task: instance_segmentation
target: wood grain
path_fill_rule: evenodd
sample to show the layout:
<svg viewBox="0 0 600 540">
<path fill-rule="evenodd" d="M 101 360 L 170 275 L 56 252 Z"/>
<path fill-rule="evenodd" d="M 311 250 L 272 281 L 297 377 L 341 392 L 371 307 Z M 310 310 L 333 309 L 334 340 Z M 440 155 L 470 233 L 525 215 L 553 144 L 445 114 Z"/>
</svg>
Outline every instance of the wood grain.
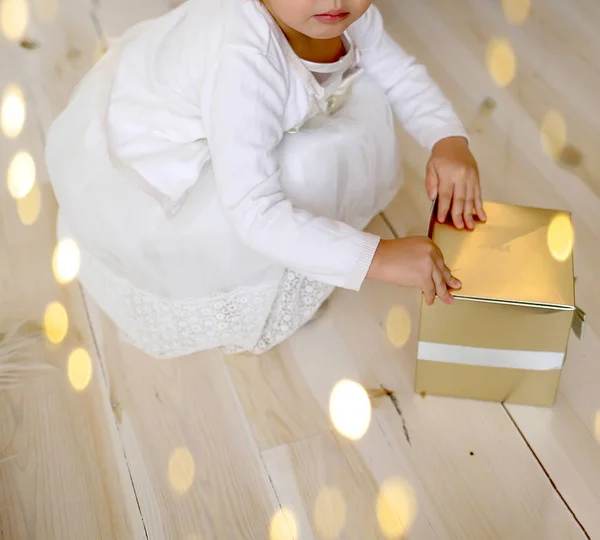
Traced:
<svg viewBox="0 0 600 540">
<path fill-rule="evenodd" d="M 245 354 L 226 356 L 226 362 L 238 395 L 243 405 L 246 417 L 250 420 L 255 438 L 260 449 L 265 449 L 309 437 L 329 430 L 329 423 L 311 394 L 294 361 L 282 353 L 279 348 L 259 357 Z"/>
<path fill-rule="evenodd" d="M 41 138 L 37 127 L 35 102 L 30 98 L 32 94 L 19 76 L 14 74 L 9 80 L 22 84 L 27 101 L 28 115 L 24 130 L 18 139 L 1 141 L 0 168 L 4 172 L 17 149 L 29 151 L 37 164 L 37 184 L 41 197 L 41 210 L 34 223 L 28 226 L 21 223 L 15 202 L 3 186 L 0 192 L 0 252 L 3 256 L 0 295 L 2 302 L 1 320 L 30 320 L 40 325 L 48 302 L 59 301 L 64 305 L 71 320 L 70 331 L 61 345 L 51 345 L 44 342 L 31 350 L 33 365 L 40 367 L 40 376 L 26 380 L 14 389 L 0 389 L 0 537 L 8 539 L 46 538 L 51 539 L 81 538 L 90 539 L 143 539 L 144 533 L 122 453 L 108 404 L 99 366 L 85 334 L 88 329 L 77 285 L 59 286 L 53 276 L 51 266 L 52 255 L 56 241 L 54 231 L 56 209 L 51 190 L 45 179 Z M 91 351 L 92 375 L 90 383 L 82 392 L 76 392 L 69 383 L 67 365 L 70 352 L 81 345 Z M 7 83 L 6 71 L 0 70 L 0 89 Z"/>
<path fill-rule="evenodd" d="M 219 351 L 196 354 L 172 361 L 162 361 L 151 358 L 119 340 L 118 331 L 88 298 L 88 305 L 94 330 L 101 324 L 99 348 L 105 361 L 111 400 L 118 413 L 119 431 L 148 536 L 153 539 L 179 539 L 194 533 L 203 538 L 265 538 L 272 514 L 278 506 L 247 421 L 243 413 Z"/>
<path fill-rule="evenodd" d="M 600 501 L 595 487 L 600 466 L 600 449 L 594 437 L 594 422 L 600 403 L 593 381 L 597 380 L 598 332 L 600 321 L 600 289 L 595 275 L 600 263 L 598 244 L 600 229 L 596 218 L 599 200 L 596 184 L 600 171 L 593 146 L 600 110 L 590 91 L 598 84 L 598 61 L 591 52 L 598 40 L 584 14 L 587 4 L 567 7 L 559 2 L 534 3 L 531 14 L 522 26 L 512 27 L 505 19 L 499 3 L 461 2 L 462 9 L 433 0 L 401 8 L 382 0 L 388 25 L 401 43 L 426 63 L 467 124 L 473 128 L 473 105 L 491 96 L 496 107 L 475 121 L 475 130 L 471 129 L 472 147 L 479 162 L 483 186 L 488 199 L 542 207 L 567 209 L 572 212 L 576 233 L 575 254 L 577 303 L 588 312 L 588 331 L 581 344 L 573 337 L 569 346 L 569 358 L 563 371 L 560 394 L 553 410 L 539 410 L 527 407 L 507 406 L 508 411 L 559 492 L 591 537 L 599 534 L 597 513 L 592 511 Z M 400 137 L 406 159 L 407 180 L 404 191 L 385 213 L 393 227 L 401 231 L 407 228 L 406 199 L 411 198 L 419 210 L 408 215 L 408 223 L 418 223 L 425 219 L 428 206 L 422 187 L 426 154 L 402 133 Z M 508 88 L 498 88 L 489 75 L 486 63 L 486 49 L 490 39 L 506 37 L 514 47 L 518 65 L 516 78 Z M 543 118 L 552 108 L 559 112 L 567 127 L 565 143 L 575 158 L 580 157 L 582 163 L 564 163 L 564 156 L 554 159 L 544 151 L 541 138 Z M 414 30 L 425 25 L 431 29 L 434 40 L 419 34 Z"/>
</svg>

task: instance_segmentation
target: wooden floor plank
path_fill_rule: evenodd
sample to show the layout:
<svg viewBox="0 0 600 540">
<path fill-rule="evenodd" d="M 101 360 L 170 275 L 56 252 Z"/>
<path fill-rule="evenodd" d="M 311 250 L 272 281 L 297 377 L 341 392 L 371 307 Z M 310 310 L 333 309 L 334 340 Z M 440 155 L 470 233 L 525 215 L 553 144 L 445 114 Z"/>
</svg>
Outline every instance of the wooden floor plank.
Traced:
<svg viewBox="0 0 600 540">
<path fill-rule="evenodd" d="M 295 364 L 277 349 L 259 357 L 247 354 L 226 356 L 226 362 L 237 392 L 243 404 L 246 416 L 250 419 L 256 441 L 262 450 L 328 431 L 330 427 L 299 373 Z M 261 388 L 260 393 L 255 390 Z"/>
<path fill-rule="evenodd" d="M 29 24 L 24 37 L 33 46 L 24 48 L 17 43 L 5 44 L 8 57 L 24 76 L 31 90 L 37 109 L 38 122 L 41 128 L 43 137 L 51 123 L 66 105 L 72 91 L 81 78 L 97 60 L 102 46 L 90 15 L 92 8 L 92 0 L 61 0 L 54 3 L 57 9 L 49 9 L 53 1 L 33 2 Z M 40 10 L 32 8 L 47 5 L 46 16 L 40 17 Z"/>
<path fill-rule="evenodd" d="M 416 396 L 413 390 L 416 326 L 418 319 L 418 296 L 415 291 L 395 288 L 379 283 L 367 283 L 360 294 L 338 290 L 321 317 L 277 349 L 288 365 L 295 361 L 294 377 L 302 376 L 305 399 L 279 405 L 291 417 L 295 413 L 290 407 L 302 408 L 296 402 L 314 400 L 321 406 L 321 416 L 328 416 L 330 395 L 337 382 L 345 378 L 360 382 L 365 388 L 375 390 L 383 387 L 395 392 L 394 403 L 388 397 L 378 398 L 371 427 L 362 440 L 351 445 L 353 458 L 342 452 L 346 461 L 355 463 L 351 475 L 363 491 L 371 491 L 370 500 L 375 501 L 378 489 L 387 479 L 399 477 L 414 490 L 419 511 L 413 534 L 418 538 L 536 538 L 583 538 L 581 531 L 546 477 L 501 405 L 460 400 L 447 400 Z M 299 449 L 295 459 L 287 457 L 291 447 L 264 452 L 268 468 L 269 457 L 274 456 L 276 464 L 270 474 L 282 503 L 298 509 L 298 520 L 316 536 L 312 506 L 319 490 L 302 482 L 314 482 L 313 475 L 320 475 L 315 456 L 323 434 L 290 444 Z M 280 431 L 280 417 L 252 414 L 253 404 L 247 414 L 252 423 L 260 422 L 260 433 Z M 259 359 L 253 366 L 256 374 L 246 379 L 253 381 L 253 387 L 263 387 L 258 378 L 267 378 L 268 360 L 263 367 Z M 393 310 L 405 311 L 404 328 L 395 328 L 387 322 Z M 359 493 L 348 487 L 344 492 L 349 504 L 361 501 Z M 372 231 L 389 236 L 382 221 L 375 220 Z M 290 459 L 294 471 L 301 466 L 294 462 L 305 452 L 303 473 L 289 471 Z M 329 445 L 330 459 L 341 460 Z M 506 515 L 512 515 L 516 523 L 509 527 Z M 551 514 L 553 522 L 552 531 L 546 524 Z M 258 391 L 255 400 L 262 399 Z"/>
<path fill-rule="evenodd" d="M 519 406 L 507 405 L 508 410 L 539 460 L 556 485 L 558 490 L 581 522 L 592 539 L 600 536 L 600 516 L 597 511 L 600 505 L 600 434 L 597 430 L 600 411 L 600 399 L 596 382 L 600 379 L 600 366 L 597 360 L 600 349 L 600 341 L 592 329 L 587 329 L 582 343 L 573 338 L 569 348 L 569 355 L 562 374 L 559 394 L 554 409 L 548 410 Z"/>
<path fill-rule="evenodd" d="M 51 302 L 59 302 L 66 308 L 70 323 L 69 333 L 60 344 L 53 345 L 43 342 L 32 350 L 34 365 L 47 368 L 48 373 L 26 381 L 14 389 L 0 388 L 0 537 L 9 539 L 44 538 L 52 539 L 83 538 L 92 540 L 109 538 L 141 540 L 145 537 L 120 446 L 116 446 L 115 427 L 107 402 L 97 360 L 80 330 L 86 327 L 85 312 L 77 307 L 77 285 L 58 286 L 52 272 L 56 209 L 51 190 L 45 179 L 42 146 L 32 94 L 14 69 L 10 73 L 0 68 L 0 87 L 3 91 L 8 80 L 21 86 L 27 104 L 27 120 L 23 131 L 17 139 L 0 139 L 0 169 L 5 172 L 17 150 L 29 152 L 37 166 L 36 189 L 41 200 L 39 213 L 31 206 L 25 214 L 18 212 L 18 207 L 3 185 L 0 190 L 0 252 L 2 256 L 1 305 L 0 324 L 3 328 L 7 320 L 31 320 L 41 327 L 46 306 Z M 75 391 L 68 376 L 69 356 L 78 347 L 87 348 L 90 354 L 91 381 L 80 391 Z M 21 223 L 24 216 L 28 225 Z"/>
<path fill-rule="evenodd" d="M 449 536 L 455 538 L 584 538 L 581 532 L 500 405 L 418 396 L 413 391 L 416 326 L 418 307 L 416 299 L 411 292 L 389 289 L 378 284 L 369 284 L 365 291 L 369 299 L 368 306 L 358 307 L 349 295 L 333 307 L 337 310 L 336 329 L 343 334 L 346 345 L 355 355 L 362 356 L 376 369 L 379 382 L 396 393 L 394 403 L 389 402 L 377 414 L 396 455 L 404 454 L 422 484 Z M 382 341 L 383 336 L 367 329 L 378 320 L 383 327 L 391 308 L 405 306 L 412 322 L 410 337 L 404 346 L 397 349 Z M 344 313 L 360 311 L 363 317 L 343 317 Z M 554 521 L 552 530 L 546 525 L 550 515 Z M 514 522 L 510 529 L 507 514 Z M 552 508 L 552 514 L 545 513 L 547 508 Z M 396 343 L 403 342 L 394 335 Z"/>
<path fill-rule="evenodd" d="M 596 487 L 600 466 L 600 448 L 595 439 L 595 420 L 600 404 L 594 381 L 598 380 L 596 359 L 600 348 L 597 337 L 600 324 L 600 289 L 596 276 L 600 263 L 599 241 L 600 229 L 595 218 L 600 200 L 595 184 L 599 174 L 597 154 L 592 147 L 600 113 L 589 81 L 598 75 L 599 64 L 588 48 L 598 40 L 589 30 L 582 2 L 567 9 L 559 1 L 533 5 L 531 15 L 522 26 L 512 27 L 505 19 L 499 4 L 463 1 L 459 7 L 435 0 L 400 8 L 382 0 L 388 25 L 402 43 L 426 63 L 453 103 L 471 130 L 472 145 L 480 166 L 483 186 L 488 199 L 527 205 L 571 210 L 576 231 L 575 258 L 577 302 L 588 314 L 588 333 L 580 344 L 573 336 L 569 348 L 569 357 L 564 369 L 559 396 L 554 410 L 543 410 L 514 406 L 506 407 L 537 458 L 555 483 L 558 491 L 592 537 L 599 534 L 596 509 L 600 501 Z M 403 191 L 385 213 L 391 225 L 401 233 L 414 228 L 427 218 L 428 203 L 422 189 L 423 167 L 428 154 L 402 133 L 401 142 L 405 156 L 406 184 Z M 541 127 L 545 113 L 554 108 L 559 111 L 567 127 L 565 142 L 582 155 L 582 163 L 569 166 L 546 153 L 541 142 Z M 518 64 L 516 79 L 507 89 L 497 88 L 489 75 L 486 63 L 486 51 L 490 39 L 507 37 L 515 48 Z M 472 109 L 487 96 L 493 97 L 495 108 L 479 118 L 472 117 Z M 415 29 L 429 26 L 436 38 L 432 40 L 420 35 Z M 553 30 L 559 29 L 559 35 L 577 36 L 572 40 L 558 39 Z M 406 211 L 407 204 L 412 204 L 411 212 Z"/>
<path fill-rule="evenodd" d="M 219 351 L 200 353 L 168 362 L 152 359 L 136 349 L 119 341 L 118 331 L 88 298 L 88 308 L 106 367 L 111 398 L 119 423 L 119 430 L 149 538 L 158 540 L 183 538 L 194 533 L 202 538 L 265 538 L 271 517 L 278 506 L 248 425 Z"/>
<path fill-rule="evenodd" d="M 265 455 L 268 470 L 285 508 L 288 508 L 296 521 L 301 524 L 294 511 L 300 505 L 299 514 L 305 516 L 302 520 L 304 527 L 299 529 L 299 538 L 386 539 L 377 522 L 376 503 L 378 487 L 374 479 L 364 467 L 364 463 L 360 463 L 360 477 L 355 475 L 335 437 L 330 433 L 319 435 L 267 451 Z M 356 452 L 350 446 L 349 451 Z"/>
</svg>

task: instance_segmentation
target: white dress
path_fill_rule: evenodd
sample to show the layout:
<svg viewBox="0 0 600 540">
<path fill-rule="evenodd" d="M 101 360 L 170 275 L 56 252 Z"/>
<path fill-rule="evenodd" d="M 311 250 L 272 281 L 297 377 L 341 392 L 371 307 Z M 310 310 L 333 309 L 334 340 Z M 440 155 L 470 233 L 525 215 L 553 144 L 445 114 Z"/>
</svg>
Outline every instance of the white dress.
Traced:
<svg viewBox="0 0 600 540">
<path fill-rule="evenodd" d="M 234 352 L 263 353 L 289 337 L 309 320 L 337 286 L 359 290 L 380 239 L 362 230 L 392 199 L 400 186 L 393 113 L 427 146 L 448 135 L 465 135 L 451 108 L 420 66 L 387 40 L 378 11 L 371 7 L 361 29 L 345 33 L 346 55 L 335 64 L 321 65 L 300 61 L 258 0 L 225 0 L 218 14 L 201 0 L 192 0 L 162 18 L 139 24 L 122 37 L 80 83 L 69 104 L 50 130 L 47 146 L 48 169 L 59 205 L 59 236 L 75 238 L 81 251 L 80 283 L 121 330 L 124 338 L 154 357 L 169 358 L 218 347 Z M 360 54 L 382 55 L 381 76 L 361 64 Z M 387 82 L 391 60 L 399 71 Z M 252 80 L 271 76 L 256 89 Z"/>
</svg>

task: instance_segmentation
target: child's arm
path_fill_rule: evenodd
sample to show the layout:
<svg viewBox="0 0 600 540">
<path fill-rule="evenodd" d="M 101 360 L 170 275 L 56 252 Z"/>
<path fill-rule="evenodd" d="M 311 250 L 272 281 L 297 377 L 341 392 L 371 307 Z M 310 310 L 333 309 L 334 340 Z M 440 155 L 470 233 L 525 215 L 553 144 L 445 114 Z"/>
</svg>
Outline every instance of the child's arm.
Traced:
<svg viewBox="0 0 600 540">
<path fill-rule="evenodd" d="M 280 180 L 281 172 L 276 152 L 284 132 L 283 119 L 287 96 L 285 66 L 277 61 L 251 50 L 232 49 L 223 53 L 212 89 L 206 101 L 210 103 L 203 115 L 207 122 L 209 144 L 220 200 L 234 228 L 247 245 L 275 261 L 312 278 L 332 285 L 355 290 L 360 289 L 369 269 L 380 239 L 375 236 L 355 229 L 343 223 L 314 215 L 294 207 L 284 194 Z"/>
<path fill-rule="evenodd" d="M 452 214 L 456 225 L 462 227 L 465 222 L 469 227 L 472 223 L 472 213 L 474 206 L 480 219 L 486 219 L 482 207 L 477 167 L 468 147 L 467 133 L 451 105 L 438 86 L 430 77 L 425 67 L 421 65 L 390 37 L 385 30 L 379 10 L 373 4 L 367 12 L 351 29 L 352 36 L 362 53 L 361 66 L 385 91 L 399 120 L 407 131 L 423 146 L 433 151 L 427 170 L 427 186 L 430 197 L 440 196 L 438 217 L 444 221 L 452 203 Z"/>
<path fill-rule="evenodd" d="M 238 234 L 253 249 L 289 268 L 331 285 L 358 290 L 366 277 L 403 286 L 417 287 L 422 290 L 428 303 L 432 303 L 436 295 L 448 304 L 453 301 L 447 289 L 461 286 L 444 264 L 442 255 L 428 238 L 422 237 L 381 241 L 379 237 L 355 229 L 343 223 L 314 215 L 294 207 L 284 194 L 280 180 L 281 171 L 277 160 L 277 148 L 283 136 L 282 120 L 287 95 L 285 79 L 282 75 L 282 66 L 255 52 L 232 51 L 222 55 L 208 110 L 202 115 L 207 119 L 208 137 L 220 200 Z"/>
<path fill-rule="evenodd" d="M 361 57 L 361 66 L 385 91 L 394 109 L 396 115 L 406 130 L 423 146 L 431 150 L 438 141 L 444 138 L 454 136 L 467 137 L 466 131 L 451 105 L 440 89 L 429 76 L 425 67 L 420 64 L 389 36 L 384 27 L 381 13 L 373 4 L 362 18 L 351 27 L 352 36 L 360 49 Z"/>
</svg>

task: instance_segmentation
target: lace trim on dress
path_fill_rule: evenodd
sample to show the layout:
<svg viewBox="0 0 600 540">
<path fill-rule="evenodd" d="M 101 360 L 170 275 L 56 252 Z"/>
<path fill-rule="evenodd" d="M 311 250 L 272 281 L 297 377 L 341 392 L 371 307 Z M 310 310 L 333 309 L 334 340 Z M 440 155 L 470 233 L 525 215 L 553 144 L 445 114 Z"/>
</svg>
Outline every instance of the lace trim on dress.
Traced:
<svg viewBox="0 0 600 540">
<path fill-rule="evenodd" d="M 287 269 L 279 282 L 272 282 L 253 287 L 240 287 L 230 292 L 213 294 L 209 297 L 180 299 L 160 297 L 138 288 L 125 279 L 119 276 L 95 258 L 82 251 L 82 262 L 79 279 L 84 288 L 102 309 L 121 330 L 123 339 L 153 357 L 166 359 L 187 355 L 198 351 L 222 347 L 228 353 L 250 352 L 257 355 L 266 352 L 289 337 L 310 320 L 322 304 L 333 293 L 334 287 L 308 279 L 293 271 Z"/>
</svg>

